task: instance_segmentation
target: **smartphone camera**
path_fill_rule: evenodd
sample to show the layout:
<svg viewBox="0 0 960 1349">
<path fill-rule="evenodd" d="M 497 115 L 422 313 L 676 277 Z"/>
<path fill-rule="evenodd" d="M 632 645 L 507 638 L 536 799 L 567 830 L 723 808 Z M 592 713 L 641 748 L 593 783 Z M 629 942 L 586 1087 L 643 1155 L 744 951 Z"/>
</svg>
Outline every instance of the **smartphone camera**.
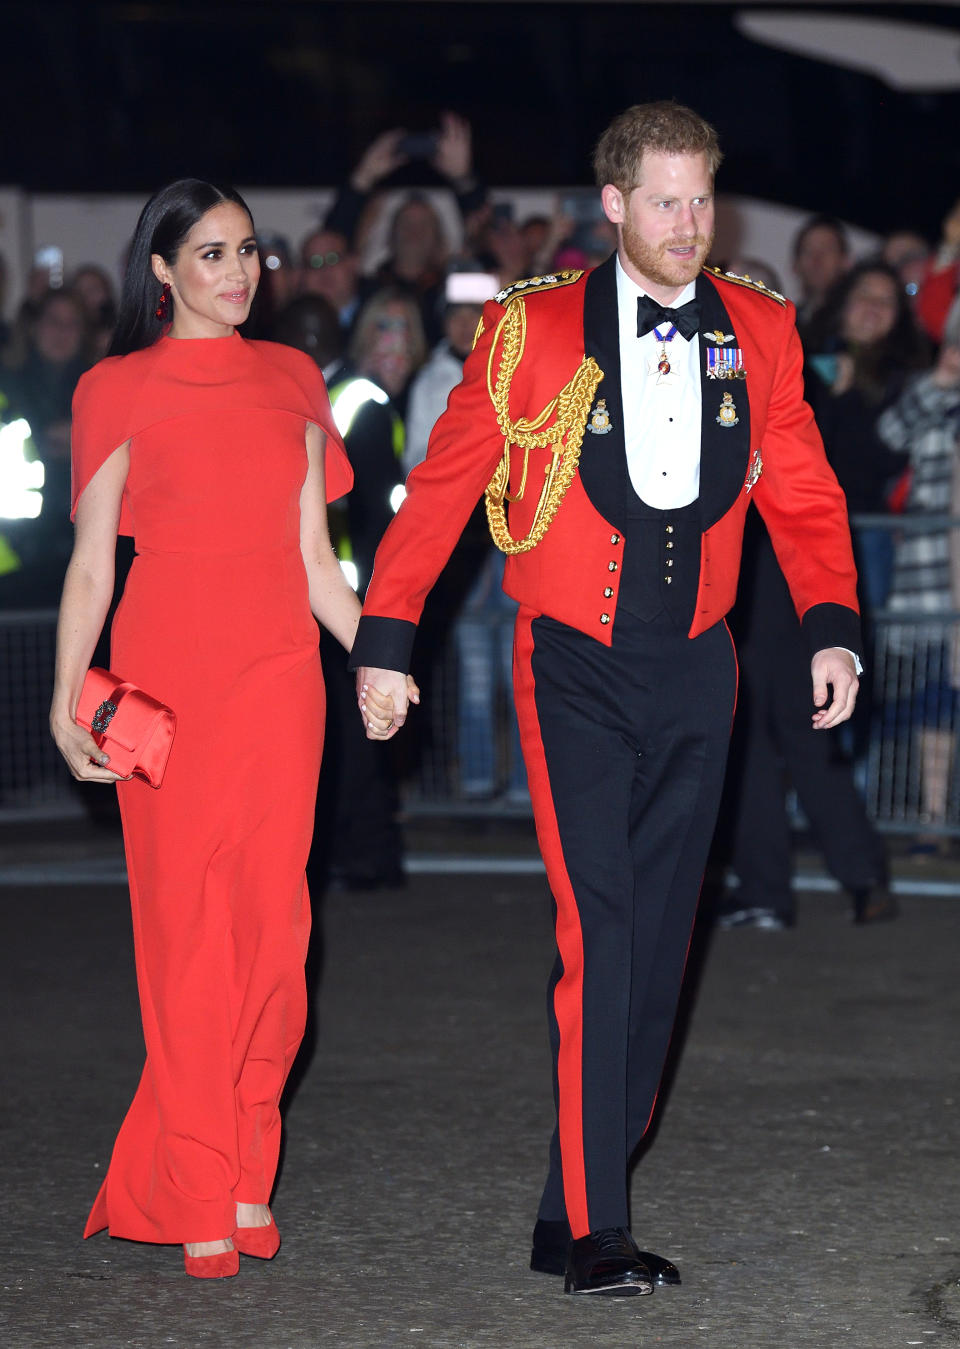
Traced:
<svg viewBox="0 0 960 1349">
<path fill-rule="evenodd" d="M 439 132 L 432 132 L 408 134 L 399 141 L 397 148 L 400 153 L 411 159 L 429 159 L 436 153 L 439 137 Z"/>
<path fill-rule="evenodd" d="M 42 246 L 35 251 L 33 262 L 35 268 L 47 270 L 48 274 L 49 286 L 54 289 L 58 289 L 62 287 L 64 279 L 64 259 L 62 249 L 56 246 Z"/>
</svg>

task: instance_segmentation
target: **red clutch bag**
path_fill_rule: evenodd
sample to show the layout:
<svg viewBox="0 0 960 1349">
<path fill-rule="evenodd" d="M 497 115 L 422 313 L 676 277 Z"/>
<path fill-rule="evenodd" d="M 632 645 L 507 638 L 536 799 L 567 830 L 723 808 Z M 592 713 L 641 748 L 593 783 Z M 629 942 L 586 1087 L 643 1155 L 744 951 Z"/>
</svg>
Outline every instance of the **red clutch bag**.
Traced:
<svg viewBox="0 0 960 1349">
<path fill-rule="evenodd" d="M 160 788 L 176 728 L 176 716 L 168 706 L 147 694 L 137 686 L 104 669 L 93 667 L 86 674 L 77 709 L 77 722 L 89 730 L 97 744 L 110 756 L 109 769 L 124 777 L 134 774 L 144 779 L 154 788 Z"/>
</svg>

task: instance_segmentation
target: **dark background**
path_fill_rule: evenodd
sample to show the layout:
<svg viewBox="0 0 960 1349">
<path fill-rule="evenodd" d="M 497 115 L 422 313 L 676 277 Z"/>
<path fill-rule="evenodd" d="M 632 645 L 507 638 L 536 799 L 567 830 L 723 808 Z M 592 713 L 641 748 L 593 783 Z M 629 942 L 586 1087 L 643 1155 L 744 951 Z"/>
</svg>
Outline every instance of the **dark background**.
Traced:
<svg viewBox="0 0 960 1349">
<path fill-rule="evenodd" d="M 960 9 L 943 4 L 765 6 L 667 3 L 318 3 L 314 0 L 168 0 L 164 3 L 62 2 L 0 5 L 3 59 L 0 89 L 0 181 L 42 191 L 143 191 L 185 173 L 257 186 L 327 185 L 341 181 L 373 135 L 391 126 L 430 130 L 444 106 L 464 114 L 474 126 L 477 169 L 489 183 L 506 186 L 588 183 L 590 147 L 612 113 L 633 102 L 674 95 L 716 122 L 726 154 L 721 187 L 805 208 L 829 211 L 870 229 L 917 226 L 934 237 L 945 209 L 960 193 L 960 93 L 899 93 L 873 77 L 760 46 L 735 31 L 737 10 L 783 8 L 900 18 L 960 31 Z M 431 171 L 421 166 L 402 171 L 396 181 L 431 182 Z"/>
</svg>

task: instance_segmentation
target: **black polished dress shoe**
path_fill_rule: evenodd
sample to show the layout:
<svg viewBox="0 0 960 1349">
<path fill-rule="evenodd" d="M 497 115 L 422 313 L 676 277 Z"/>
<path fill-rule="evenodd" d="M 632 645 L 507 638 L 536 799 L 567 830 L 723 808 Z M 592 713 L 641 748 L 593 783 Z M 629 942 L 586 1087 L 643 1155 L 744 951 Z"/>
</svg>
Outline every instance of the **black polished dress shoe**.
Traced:
<svg viewBox="0 0 960 1349">
<path fill-rule="evenodd" d="M 616 1296 L 631 1296 L 651 1294 L 654 1288 L 652 1277 L 647 1267 L 643 1262 L 632 1236 L 625 1227 L 600 1229 L 572 1242 L 568 1252 L 564 1288 L 565 1293 Z"/>
<path fill-rule="evenodd" d="M 852 891 L 854 909 L 853 920 L 857 925 L 862 925 L 891 920 L 897 917 L 899 912 L 898 904 L 887 885 L 880 884 Z"/>
<path fill-rule="evenodd" d="M 538 1219 L 534 1228 L 530 1264 L 531 1270 L 562 1277 L 566 1272 L 567 1255 L 572 1239 L 567 1221 L 553 1221 Z M 673 1262 L 654 1253 L 639 1251 L 639 1258 L 647 1268 L 656 1286 L 680 1286 L 681 1277 L 678 1269 Z"/>
</svg>

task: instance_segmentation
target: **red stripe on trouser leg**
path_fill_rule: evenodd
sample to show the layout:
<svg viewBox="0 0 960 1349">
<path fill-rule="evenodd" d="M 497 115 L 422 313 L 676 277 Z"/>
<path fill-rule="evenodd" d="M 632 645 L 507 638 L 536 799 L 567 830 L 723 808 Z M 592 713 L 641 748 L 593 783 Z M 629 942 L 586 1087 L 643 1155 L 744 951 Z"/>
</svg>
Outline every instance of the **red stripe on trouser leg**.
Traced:
<svg viewBox="0 0 960 1349">
<path fill-rule="evenodd" d="M 535 701 L 532 666 L 533 640 L 531 626 L 536 614 L 521 608 L 517 618 L 514 651 L 514 681 L 516 710 L 538 838 L 556 908 L 556 940 L 564 971 L 554 990 L 554 1010 L 560 1037 L 557 1065 L 558 1093 L 558 1121 L 566 1211 L 575 1238 L 589 1232 L 584 1152 L 582 1099 L 582 1037 L 583 951 L 581 925 L 573 889 L 564 860 Z"/>
</svg>

